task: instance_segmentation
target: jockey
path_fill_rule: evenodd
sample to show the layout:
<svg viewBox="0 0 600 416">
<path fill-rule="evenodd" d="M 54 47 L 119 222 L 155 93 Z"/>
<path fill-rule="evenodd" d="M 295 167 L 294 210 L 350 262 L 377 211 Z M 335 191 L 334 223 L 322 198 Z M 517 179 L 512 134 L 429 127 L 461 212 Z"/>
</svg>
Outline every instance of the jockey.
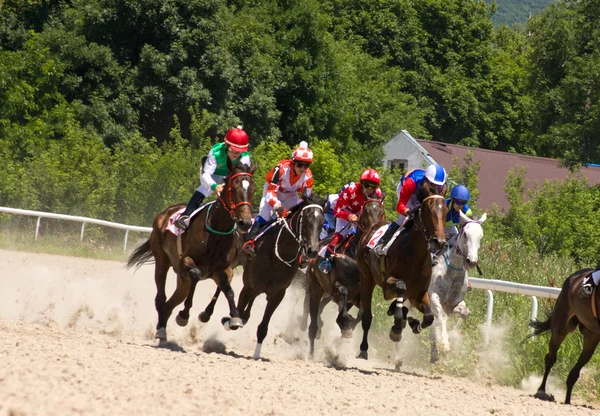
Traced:
<svg viewBox="0 0 600 416">
<path fill-rule="evenodd" d="M 254 253 L 253 240 L 259 232 L 261 227 L 265 225 L 275 211 L 278 217 L 286 217 L 289 209 L 299 204 L 302 200 L 299 194 L 310 196 L 312 192 L 313 178 L 309 167 L 313 160 L 313 153 L 306 142 L 302 141 L 292 155 L 291 160 L 280 161 L 274 168 L 267 173 L 266 180 L 260 205 L 260 211 L 247 235 L 244 250 L 250 254 Z"/>
<path fill-rule="evenodd" d="M 376 170 L 372 169 L 367 169 L 360 175 L 360 184 L 352 183 L 343 190 L 340 195 L 335 209 L 336 225 L 335 229 L 336 234 L 328 245 L 324 260 L 318 266 L 319 270 L 327 274 L 331 268 L 331 263 L 330 259 L 334 252 L 336 246 L 342 238 L 346 237 L 350 230 L 349 223 L 357 223 L 359 215 L 366 201 L 370 198 L 382 198 L 382 193 L 379 188 L 380 182 L 380 176 Z"/>
<path fill-rule="evenodd" d="M 248 136 L 240 125 L 236 128 L 230 129 L 226 134 L 223 142 L 217 144 L 212 147 L 201 170 L 201 184 L 194 193 L 187 205 L 185 210 L 174 223 L 177 227 L 185 231 L 189 225 L 190 216 L 193 212 L 202 202 L 202 201 L 214 191 L 219 196 L 224 186 L 224 179 L 229 173 L 227 165 L 227 157 L 234 163 L 240 162 L 246 165 L 250 166 L 250 154 L 247 152 L 249 143 Z"/>
<path fill-rule="evenodd" d="M 335 215 L 334 211 L 340 194 L 328 194 L 327 201 L 326 210 L 324 211 L 325 221 L 320 235 L 320 239 L 322 240 L 330 236 L 335 230 Z"/>
<path fill-rule="evenodd" d="M 445 185 L 447 177 L 445 169 L 440 164 L 433 164 L 424 169 L 415 169 L 402 176 L 397 188 L 398 196 L 397 211 L 400 215 L 395 221 L 390 224 L 386 232 L 380 239 L 374 249 L 375 253 L 379 256 L 384 255 L 384 249 L 387 244 L 393 235 L 404 223 L 408 215 L 409 211 L 416 209 L 421 205 L 417 198 L 418 193 L 417 191 L 422 185 L 426 181 L 436 186 L 441 187 Z"/>
<path fill-rule="evenodd" d="M 458 184 L 451 190 L 450 198 L 446 200 L 446 204 L 449 209 L 446 219 L 445 234 L 449 236 L 448 243 L 451 247 L 452 246 L 458 234 L 458 230 L 457 226 L 460 222 L 460 211 L 461 211 L 470 218 L 472 215 L 472 211 L 467 203 L 470 199 L 470 191 L 466 186 Z"/>
</svg>

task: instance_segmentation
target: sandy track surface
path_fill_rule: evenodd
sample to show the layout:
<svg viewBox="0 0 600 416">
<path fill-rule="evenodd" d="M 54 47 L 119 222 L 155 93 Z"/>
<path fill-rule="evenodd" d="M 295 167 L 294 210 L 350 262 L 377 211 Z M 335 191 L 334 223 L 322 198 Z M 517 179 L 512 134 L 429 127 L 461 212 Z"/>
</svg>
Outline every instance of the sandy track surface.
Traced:
<svg viewBox="0 0 600 416">
<path fill-rule="evenodd" d="M 361 330 L 349 341 L 340 341 L 335 323 L 327 320 L 336 310 L 326 312 L 326 326 L 314 361 L 307 358 L 307 336 L 297 329 L 295 318 L 301 307 L 298 295 L 290 292 L 275 314 L 259 360 L 252 360 L 256 329 L 264 307 L 264 298 L 257 299 L 251 320 L 244 329 L 225 333 L 218 320 L 226 313 L 224 300 L 220 301 L 211 322 L 202 325 L 196 318 L 213 294 L 214 282 L 199 283 L 190 322 L 186 328 L 179 328 L 171 318 L 167 329 L 170 342 L 159 347 L 153 338 L 155 324 L 153 266 L 144 267 L 135 273 L 125 270 L 122 263 L 0 250 L 0 415 L 58 415 L 77 414 L 110 415 L 221 414 L 227 415 L 266 414 L 380 414 L 401 413 L 426 415 L 597 415 L 600 408 L 586 406 L 575 398 L 573 407 L 531 399 L 528 391 L 492 385 L 481 379 L 465 379 L 436 375 L 427 370 L 404 368 L 398 371 L 374 350 L 368 362 L 355 359 Z M 562 401 L 565 393 L 554 388 L 550 390 Z"/>
</svg>

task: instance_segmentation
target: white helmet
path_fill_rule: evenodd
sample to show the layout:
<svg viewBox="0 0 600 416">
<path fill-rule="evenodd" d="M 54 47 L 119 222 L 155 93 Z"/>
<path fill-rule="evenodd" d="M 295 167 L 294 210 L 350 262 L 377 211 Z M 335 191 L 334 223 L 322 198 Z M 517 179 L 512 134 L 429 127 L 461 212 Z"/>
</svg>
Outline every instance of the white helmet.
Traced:
<svg viewBox="0 0 600 416">
<path fill-rule="evenodd" d="M 432 183 L 439 186 L 446 184 L 447 175 L 446 171 L 441 165 L 437 164 L 432 164 L 426 168 L 425 173 L 425 177 Z"/>
</svg>

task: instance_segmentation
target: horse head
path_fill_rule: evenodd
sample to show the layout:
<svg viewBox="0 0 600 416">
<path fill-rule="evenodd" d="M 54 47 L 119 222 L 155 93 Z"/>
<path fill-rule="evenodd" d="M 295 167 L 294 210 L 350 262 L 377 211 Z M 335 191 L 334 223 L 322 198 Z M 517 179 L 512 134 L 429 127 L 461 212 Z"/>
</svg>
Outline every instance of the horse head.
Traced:
<svg viewBox="0 0 600 416">
<path fill-rule="evenodd" d="M 292 226 L 296 230 L 303 251 L 306 256 L 311 259 L 316 258 L 319 250 L 320 235 L 325 219 L 324 214 L 327 204 L 327 200 L 316 196 L 304 196 L 302 201 L 293 211 L 291 219 Z"/>
<path fill-rule="evenodd" d="M 372 224 L 375 224 L 381 221 L 385 218 L 385 211 L 383 203 L 383 199 L 375 198 L 371 198 L 366 201 L 361 210 L 359 217 L 358 226 L 363 232 L 367 231 Z"/>
<path fill-rule="evenodd" d="M 234 165 L 228 157 L 227 164 L 229 175 L 225 179 L 225 187 L 219 198 L 225 207 L 230 213 L 239 230 L 243 233 L 248 231 L 252 224 L 251 202 L 255 191 L 255 185 L 253 181 L 253 174 L 256 169 L 256 165 L 250 167 L 239 162 Z"/>
<path fill-rule="evenodd" d="M 444 196 L 447 190 L 446 185 L 441 187 L 432 185 L 427 182 L 425 182 L 419 191 L 417 197 L 421 204 L 417 211 L 414 213 L 415 217 L 415 223 L 418 229 L 423 233 L 431 248 L 439 250 L 444 247 L 446 242 L 445 229 L 446 216 L 448 211 Z"/>
<path fill-rule="evenodd" d="M 485 212 L 482 217 L 477 220 L 472 219 L 468 217 L 461 211 L 459 210 L 461 229 L 455 241 L 455 247 L 458 254 L 464 258 L 466 271 L 476 266 L 478 262 L 478 252 L 483 234 L 482 223 L 486 220 L 487 216 Z"/>
</svg>

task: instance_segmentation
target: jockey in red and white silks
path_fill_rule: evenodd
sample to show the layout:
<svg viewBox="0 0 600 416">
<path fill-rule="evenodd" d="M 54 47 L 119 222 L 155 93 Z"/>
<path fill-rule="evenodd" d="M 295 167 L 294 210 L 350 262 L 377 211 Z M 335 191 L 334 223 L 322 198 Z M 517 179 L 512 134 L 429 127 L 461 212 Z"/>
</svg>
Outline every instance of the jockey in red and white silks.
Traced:
<svg viewBox="0 0 600 416">
<path fill-rule="evenodd" d="M 308 144 L 303 141 L 293 153 L 291 160 L 285 160 L 281 161 L 270 171 L 266 174 L 266 181 L 260 205 L 260 212 L 255 221 L 246 238 L 249 242 L 259 233 L 260 227 L 270 220 L 274 210 L 279 216 L 286 217 L 289 209 L 302 202 L 301 195 L 305 195 L 309 196 L 312 194 L 313 178 L 309 167 L 313 160 L 313 152 L 308 148 Z M 244 245 L 246 251 L 251 252 L 251 245 Z"/>
<path fill-rule="evenodd" d="M 380 176 L 376 170 L 372 169 L 366 169 L 361 175 L 359 184 L 352 183 L 343 190 L 338 199 L 335 210 L 336 224 L 336 233 L 330 242 L 327 249 L 324 260 L 320 263 L 319 268 L 323 273 L 329 273 L 331 266 L 330 259 L 337 245 L 342 239 L 348 235 L 351 227 L 347 225 L 351 222 L 353 227 L 358 221 L 358 217 L 364 205 L 369 198 L 382 198 L 382 193 L 379 187 L 380 183 Z"/>
</svg>

